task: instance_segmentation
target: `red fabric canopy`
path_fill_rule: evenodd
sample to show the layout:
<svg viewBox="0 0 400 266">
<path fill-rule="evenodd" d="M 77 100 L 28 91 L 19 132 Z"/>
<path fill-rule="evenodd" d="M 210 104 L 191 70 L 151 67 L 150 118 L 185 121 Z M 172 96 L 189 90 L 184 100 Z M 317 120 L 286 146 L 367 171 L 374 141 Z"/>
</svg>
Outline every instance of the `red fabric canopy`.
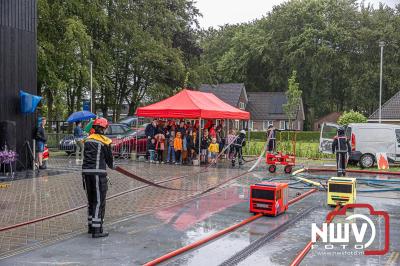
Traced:
<svg viewBox="0 0 400 266">
<path fill-rule="evenodd" d="M 136 112 L 137 116 L 142 117 L 176 118 L 193 118 L 216 119 L 231 119 L 250 120 L 250 113 L 234 107 L 224 102 L 213 94 L 185 89 L 173 96 L 159 102 L 143 107 L 138 108 Z"/>
</svg>

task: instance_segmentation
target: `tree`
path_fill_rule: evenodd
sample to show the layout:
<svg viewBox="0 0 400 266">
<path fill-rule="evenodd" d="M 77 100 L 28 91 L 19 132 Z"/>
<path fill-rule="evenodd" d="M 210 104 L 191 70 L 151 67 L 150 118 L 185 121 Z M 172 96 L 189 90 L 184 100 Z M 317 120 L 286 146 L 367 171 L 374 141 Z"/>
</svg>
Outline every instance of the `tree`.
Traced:
<svg viewBox="0 0 400 266">
<path fill-rule="evenodd" d="M 302 92 L 299 88 L 299 83 L 296 82 L 297 73 L 294 69 L 291 76 L 288 81 L 288 90 L 286 91 L 287 103 L 283 105 L 283 109 L 289 121 L 289 129 L 291 129 L 292 120 L 294 120 L 297 116 L 300 106 L 301 102 Z"/>
<path fill-rule="evenodd" d="M 356 111 L 350 110 L 352 111 L 346 112 L 346 111 L 339 117 L 338 122 L 339 125 L 346 126 L 351 123 L 367 123 L 367 118 L 362 114 Z"/>
<path fill-rule="evenodd" d="M 204 82 L 244 82 L 248 91 L 281 91 L 288 86 L 288 80 L 293 70 L 297 70 L 297 80 L 303 93 L 303 104 L 306 117 L 305 128 L 310 128 L 313 123 L 313 119 L 335 111 L 354 110 L 367 114 L 371 113 L 378 107 L 379 79 L 379 40 L 383 40 L 387 43 L 384 54 L 383 99 L 385 101 L 395 94 L 400 86 L 400 51 L 399 47 L 400 39 L 400 5 L 393 9 L 383 5 L 373 7 L 365 2 L 350 0 L 307 0 L 295 1 L 291 0 L 277 6 L 261 19 L 237 25 L 229 25 L 216 29 L 210 29 L 202 33 L 201 44 L 204 52 L 201 57 L 201 63 L 207 71 L 202 72 Z"/>
</svg>

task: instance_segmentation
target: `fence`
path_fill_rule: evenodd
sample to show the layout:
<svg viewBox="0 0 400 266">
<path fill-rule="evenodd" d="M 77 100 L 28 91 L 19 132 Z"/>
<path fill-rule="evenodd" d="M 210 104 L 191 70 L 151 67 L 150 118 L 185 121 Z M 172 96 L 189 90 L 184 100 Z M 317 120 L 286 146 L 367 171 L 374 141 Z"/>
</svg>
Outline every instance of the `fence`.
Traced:
<svg viewBox="0 0 400 266">
<path fill-rule="evenodd" d="M 134 136 L 126 136 L 128 137 L 115 138 L 111 141 L 113 141 L 112 147 L 112 151 L 114 158 L 119 159 L 127 159 L 133 156 L 145 155 L 146 153 L 146 146 L 147 142 L 146 138 L 138 138 L 138 139 Z"/>
</svg>

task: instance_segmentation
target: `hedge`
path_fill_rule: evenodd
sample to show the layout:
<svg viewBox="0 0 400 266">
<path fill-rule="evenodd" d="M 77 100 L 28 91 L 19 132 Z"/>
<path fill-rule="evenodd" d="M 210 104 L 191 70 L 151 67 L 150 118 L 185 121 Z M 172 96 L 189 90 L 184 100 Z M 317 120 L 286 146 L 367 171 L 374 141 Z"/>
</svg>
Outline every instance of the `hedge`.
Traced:
<svg viewBox="0 0 400 266">
<path fill-rule="evenodd" d="M 305 142 L 319 142 L 320 135 L 320 131 L 278 131 L 277 134 L 277 140 L 285 141 L 294 139 L 294 134 L 296 134 L 296 141 Z M 266 139 L 266 134 L 265 132 L 257 131 L 252 131 L 250 134 L 251 139 L 254 140 L 258 140 L 265 141 Z"/>
</svg>

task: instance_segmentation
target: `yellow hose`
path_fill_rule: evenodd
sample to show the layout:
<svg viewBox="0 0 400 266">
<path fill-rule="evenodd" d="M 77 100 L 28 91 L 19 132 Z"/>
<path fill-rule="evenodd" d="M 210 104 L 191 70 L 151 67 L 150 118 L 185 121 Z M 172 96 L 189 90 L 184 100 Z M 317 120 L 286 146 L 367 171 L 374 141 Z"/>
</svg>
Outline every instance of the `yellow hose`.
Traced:
<svg viewBox="0 0 400 266">
<path fill-rule="evenodd" d="M 304 183 L 306 183 L 319 187 L 323 187 L 320 183 L 301 177 L 297 177 L 296 175 L 303 172 L 307 170 L 307 168 L 303 168 L 298 170 L 297 170 L 292 173 L 292 176 L 296 176 L 294 177 Z"/>
</svg>

